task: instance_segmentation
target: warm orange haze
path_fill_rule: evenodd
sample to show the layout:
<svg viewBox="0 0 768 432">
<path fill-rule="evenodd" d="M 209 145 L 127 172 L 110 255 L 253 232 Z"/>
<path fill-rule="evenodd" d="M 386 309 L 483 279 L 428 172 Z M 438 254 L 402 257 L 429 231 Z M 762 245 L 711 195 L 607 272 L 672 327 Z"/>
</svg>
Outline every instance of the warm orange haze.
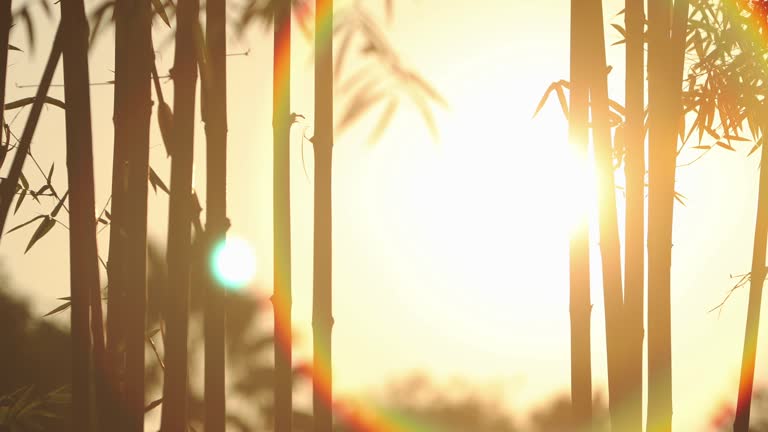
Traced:
<svg viewBox="0 0 768 432">
<path fill-rule="evenodd" d="M 542 0 L 537 2 L 436 0 L 7 0 L 0 5 L 0 67 L 3 128 L 0 137 L 0 249 L 4 272 L 0 304 L 0 430 L 33 431 L 489 431 L 768 431 L 766 319 L 760 317 L 768 227 L 768 152 L 763 144 L 768 12 L 763 2 L 735 0 Z"/>
</svg>

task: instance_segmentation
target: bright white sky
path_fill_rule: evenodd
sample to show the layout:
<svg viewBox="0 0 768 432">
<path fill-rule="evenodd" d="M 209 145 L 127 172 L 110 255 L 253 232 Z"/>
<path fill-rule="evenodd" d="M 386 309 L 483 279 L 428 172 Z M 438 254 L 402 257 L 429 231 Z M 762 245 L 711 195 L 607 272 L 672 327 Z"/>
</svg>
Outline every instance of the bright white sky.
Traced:
<svg viewBox="0 0 768 432">
<path fill-rule="evenodd" d="M 403 57 L 441 90 L 452 106 L 447 112 L 437 109 L 441 140 L 435 144 L 412 105 L 404 103 L 381 142 L 372 149 L 365 141 L 375 116 L 337 139 L 334 157 L 334 373 L 339 396 L 367 392 L 413 370 L 425 371 L 439 380 L 460 376 L 501 386 L 515 412 L 569 388 L 567 233 L 573 208 L 566 186 L 577 180 L 566 178 L 566 123 L 554 100 L 532 121 L 533 108 L 551 81 L 568 77 L 568 1 L 545 0 L 537 2 L 406 0 L 397 2 L 396 18 L 390 33 Z M 675 429 L 704 431 L 708 414 L 724 401 L 735 402 L 746 306 L 746 290 L 736 292 L 721 315 L 706 312 L 720 301 L 734 282 L 728 275 L 749 271 L 757 186 L 757 159 L 747 157 L 749 142 L 736 153 L 718 149 L 692 167 L 680 168 L 677 189 L 688 198 L 687 205 L 675 207 L 673 274 L 673 357 Z M 230 215 L 233 233 L 250 242 L 259 261 L 254 292 L 264 296 L 271 292 L 271 78 L 271 37 L 257 30 L 244 39 L 231 39 L 230 52 L 251 49 L 250 56 L 229 58 Z M 26 255 L 20 254 L 33 229 L 9 235 L 0 250 L 7 271 L 40 313 L 52 309 L 69 290 L 66 232 L 58 227 Z M 312 183 L 305 177 L 300 156 L 301 127 L 294 127 L 292 149 L 295 329 L 299 338 L 298 360 L 310 359 L 311 326 Z M 108 199 L 111 164 L 111 87 L 93 87 L 98 204 Z M 45 166 L 56 160 L 55 183 L 65 190 L 63 114 L 53 107 L 45 111 L 32 150 Z M 312 123 L 312 75 L 309 45 L 297 31 L 293 59 L 293 110 L 307 116 L 306 126 Z M 34 89 L 18 89 L 13 85 L 37 82 L 52 35 L 45 31 L 31 59 L 25 54 L 11 53 L 8 91 L 11 99 L 33 94 Z M 593 354 L 596 389 L 605 388 L 604 319 L 600 286 L 599 255 L 593 254 Z M 106 38 L 96 45 L 91 64 L 92 81 L 111 80 L 112 55 Z M 613 47 L 608 50 L 613 98 L 622 100 L 623 48 Z M 166 197 L 151 197 L 150 224 L 154 239 L 165 240 Z M 151 165 L 168 180 L 168 163 L 156 130 Z M 757 379 L 766 379 L 767 344 L 759 344 Z M 608 22 L 614 22 L 623 2 L 609 0 L 605 7 Z M 9 224 L 14 225 L 36 214 L 29 204 Z M 161 72 L 171 67 L 172 50 L 160 52 Z M 26 35 L 16 27 L 11 42 L 26 47 Z M 197 166 L 196 184 L 204 190 L 204 164 Z M 312 176 L 312 151 L 306 146 L 307 169 Z M 681 163 L 696 157 L 695 149 L 681 154 Z M 107 232 L 100 237 L 101 252 L 106 257 Z M 158 21 L 156 41 L 168 32 Z M 609 43 L 619 37 L 613 29 L 607 29 Z M 197 156 L 204 155 L 203 139 L 198 139 Z M 24 116 L 12 126 L 20 133 Z M 59 87 L 51 93 L 64 98 Z"/>
</svg>

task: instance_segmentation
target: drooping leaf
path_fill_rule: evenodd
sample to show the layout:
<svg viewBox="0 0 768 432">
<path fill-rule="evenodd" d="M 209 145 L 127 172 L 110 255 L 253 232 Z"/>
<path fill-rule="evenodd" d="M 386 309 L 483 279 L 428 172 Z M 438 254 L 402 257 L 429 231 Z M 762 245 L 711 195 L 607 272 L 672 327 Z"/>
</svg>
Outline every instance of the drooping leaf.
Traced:
<svg viewBox="0 0 768 432">
<path fill-rule="evenodd" d="M 173 156 L 173 138 L 172 134 L 173 126 L 173 113 L 169 105 L 165 101 L 161 101 L 158 110 L 158 121 L 161 134 L 166 150 L 168 156 Z"/>
<path fill-rule="evenodd" d="M 36 230 L 33 234 L 24 252 L 25 254 L 44 236 L 51 230 L 56 223 L 55 219 L 49 216 L 45 216 Z"/>
<path fill-rule="evenodd" d="M 150 167 L 149 180 L 151 185 L 156 193 L 158 187 L 165 192 L 170 195 L 170 191 L 169 189 L 162 180 L 157 174 L 154 169 Z"/>
<path fill-rule="evenodd" d="M 379 140 L 389 124 L 398 106 L 399 102 L 398 98 L 392 98 L 387 105 L 385 109 L 379 119 L 369 139 L 370 144 L 375 144 Z"/>
<path fill-rule="evenodd" d="M 170 28 L 171 26 L 170 21 L 166 12 L 164 6 L 160 0 L 152 0 L 152 3 L 155 10 L 158 15 L 166 25 Z"/>
<path fill-rule="evenodd" d="M 8 234 L 15 231 L 20 229 L 30 224 L 31 224 L 37 220 L 47 217 L 46 215 L 39 215 L 35 217 L 26 222 L 23 223 L 13 228 L 6 232 L 6 234 Z"/>
<path fill-rule="evenodd" d="M 14 214 L 16 214 L 25 198 L 28 192 L 28 189 L 22 188 L 22 190 L 17 199 L 16 204 L 14 208 Z"/>
<path fill-rule="evenodd" d="M 716 143 L 715 144 L 731 151 L 736 151 L 730 144 L 720 141 L 716 141 Z"/>
</svg>

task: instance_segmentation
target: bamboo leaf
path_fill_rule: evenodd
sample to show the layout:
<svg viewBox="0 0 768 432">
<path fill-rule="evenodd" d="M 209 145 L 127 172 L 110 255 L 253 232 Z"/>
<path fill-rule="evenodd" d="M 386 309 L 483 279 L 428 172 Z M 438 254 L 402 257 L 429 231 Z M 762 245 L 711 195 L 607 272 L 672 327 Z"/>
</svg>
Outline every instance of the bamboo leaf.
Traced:
<svg viewBox="0 0 768 432">
<path fill-rule="evenodd" d="M 50 166 L 49 172 L 46 178 L 47 184 L 50 188 L 53 172 L 54 174 L 54 170 L 55 164 L 52 163 L 51 168 Z"/>
<path fill-rule="evenodd" d="M 154 8 L 156 12 L 167 26 L 170 28 L 171 26 L 169 18 L 161 1 L 159 0 L 152 0 L 152 3 Z"/>
<path fill-rule="evenodd" d="M 161 134 L 166 150 L 168 156 L 172 156 L 173 140 L 172 134 L 173 126 L 173 113 L 169 105 L 165 101 L 161 101 L 158 110 L 158 121 Z"/>
<path fill-rule="evenodd" d="M 735 151 L 735 149 L 729 144 L 725 143 L 721 141 L 717 141 L 715 144 L 726 149 L 733 151 Z"/>
<path fill-rule="evenodd" d="M 153 401 L 146 406 L 144 412 L 147 413 L 158 406 L 162 403 L 162 398 L 160 398 Z"/>
<path fill-rule="evenodd" d="M 28 189 L 22 189 L 22 191 L 19 196 L 16 202 L 16 204 L 14 210 L 14 214 L 16 214 L 25 198 L 28 192 Z"/>
<path fill-rule="evenodd" d="M 44 315 L 43 316 L 43 317 L 47 317 L 61 312 L 67 309 L 71 306 L 71 301 L 67 301 Z"/>
<path fill-rule="evenodd" d="M 45 216 L 36 230 L 33 234 L 24 252 L 26 254 L 32 247 L 37 242 L 51 230 L 55 224 L 55 219 L 49 216 Z"/>
<path fill-rule="evenodd" d="M 9 50 L 11 51 L 15 51 L 24 52 L 21 49 L 11 44 L 9 44 L 8 47 Z"/>
<path fill-rule="evenodd" d="M 396 111 L 399 102 L 397 98 L 392 98 L 386 107 L 375 127 L 369 139 L 370 144 L 375 144 L 379 140 L 389 124 L 393 116 Z"/>
<path fill-rule="evenodd" d="M 65 200 L 67 197 L 69 193 L 69 191 L 67 191 L 61 198 L 57 204 L 54 208 L 50 216 L 55 218 L 58 214 L 63 205 Z"/>
<path fill-rule="evenodd" d="M 47 217 L 46 215 L 39 215 L 35 217 L 26 222 L 23 223 L 13 228 L 6 232 L 6 234 L 8 234 L 15 231 L 20 229 L 34 222 L 39 219 L 41 219 Z"/>
<path fill-rule="evenodd" d="M 170 191 L 169 189 L 162 180 L 157 174 L 154 169 L 150 167 L 149 180 L 151 185 L 156 193 L 158 187 L 165 192 L 170 195 Z"/>
</svg>

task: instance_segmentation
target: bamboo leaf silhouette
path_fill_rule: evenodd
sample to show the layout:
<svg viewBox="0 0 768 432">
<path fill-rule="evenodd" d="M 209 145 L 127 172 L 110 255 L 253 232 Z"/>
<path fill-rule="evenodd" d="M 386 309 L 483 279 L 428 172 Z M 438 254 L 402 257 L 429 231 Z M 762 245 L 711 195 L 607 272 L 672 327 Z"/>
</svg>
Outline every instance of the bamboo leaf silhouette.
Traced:
<svg viewBox="0 0 768 432">
<path fill-rule="evenodd" d="M 56 223 L 54 218 L 49 216 L 45 216 L 38 227 L 33 234 L 24 252 L 25 254 L 44 236 L 51 230 Z"/>
<path fill-rule="evenodd" d="M 158 15 L 166 25 L 170 28 L 171 26 L 169 18 L 165 10 L 164 6 L 160 0 L 152 0 L 152 4 L 155 10 Z"/>
<path fill-rule="evenodd" d="M 21 52 L 23 51 L 19 48 L 11 44 L 9 44 L 8 47 L 9 50 L 12 51 L 17 51 Z"/>
<path fill-rule="evenodd" d="M 35 43 L 34 26 L 31 18 L 29 12 L 28 8 L 25 8 L 21 10 L 19 14 L 24 21 L 27 32 L 28 41 L 29 41 L 30 50 L 34 50 Z"/>
<path fill-rule="evenodd" d="M 157 174 L 154 169 L 150 167 L 149 180 L 151 185 L 156 193 L 158 187 L 165 192 L 170 195 L 170 191 L 169 189 L 162 180 Z"/>
<path fill-rule="evenodd" d="M 6 234 L 8 234 L 20 229 L 30 224 L 31 224 L 37 220 L 47 217 L 46 215 L 39 215 L 35 217 L 26 222 L 23 223 L 13 228 L 6 232 Z"/>
<path fill-rule="evenodd" d="M 66 302 L 50 311 L 44 315 L 43 316 L 43 317 L 47 317 L 61 312 L 67 309 L 71 306 L 71 301 L 66 301 Z"/>
<path fill-rule="evenodd" d="M 147 413 L 158 406 L 161 405 L 162 401 L 162 397 L 151 402 L 145 407 L 144 412 Z"/>
<path fill-rule="evenodd" d="M 47 186 L 49 186 L 50 188 L 53 173 L 54 171 L 55 164 L 52 163 L 51 167 L 50 167 L 48 175 L 46 177 Z"/>
<path fill-rule="evenodd" d="M 28 192 L 28 188 L 23 188 L 16 202 L 16 204 L 14 208 L 14 214 L 16 214 L 25 198 Z"/>
<path fill-rule="evenodd" d="M 54 208 L 52 212 L 51 213 L 51 217 L 55 218 L 60 210 L 63 206 L 64 202 L 67 197 L 69 193 L 69 191 L 67 191 L 61 198 L 58 203 Z"/>
<path fill-rule="evenodd" d="M 391 98 L 384 111 L 380 117 L 370 137 L 369 138 L 369 142 L 374 145 L 381 137 L 384 131 L 385 131 L 397 109 L 399 102 L 397 98 Z"/>
<path fill-rule="evenodd" d="M 376 103 L 380 101 L 387 95 L 381 90 L 374 91 L 369 87 L 365 87 L 358 90 L 358 91 L 349 103 L 347 109 L 336 127 L 339 131 L 343 131 L 348 127 L 358 118 L 370 110 Z"/>
<path fill-rule="evenodd" d="M 114 14 L 114 8 L 115 4 L 114 0 L 110 0 L 105 2 L 100 5 L 91 13 L 90 20 L 93 24 L 91 30 L 89 39 L 90 41 L 89 45 L 89 49 L 94 45 L 95 37 L 98 35 L 102 25 L 108 12 L 112 10 Z"/>
</svg>

